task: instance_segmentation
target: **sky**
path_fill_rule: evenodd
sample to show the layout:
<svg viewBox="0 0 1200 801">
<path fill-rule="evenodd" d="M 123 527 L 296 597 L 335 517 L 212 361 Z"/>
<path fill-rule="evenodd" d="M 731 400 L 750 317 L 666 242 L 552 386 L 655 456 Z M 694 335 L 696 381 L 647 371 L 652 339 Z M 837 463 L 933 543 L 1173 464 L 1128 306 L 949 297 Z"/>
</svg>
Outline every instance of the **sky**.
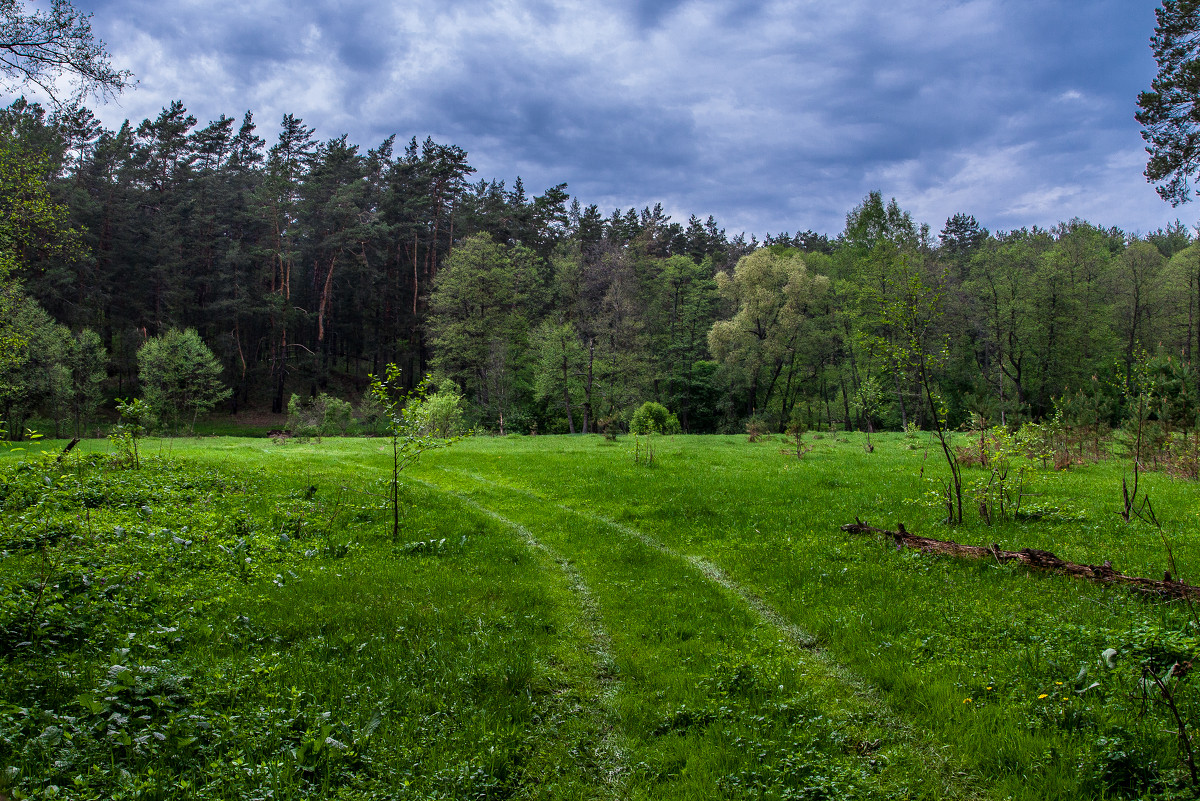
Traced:
<svg viewBox="0 0 1200 801">
<path fill-rule="evenodd" d="M 597 203 L 604 212 L 659 203 L 677 221 L 711 214 L 729 234 L 813 230 L 834 236 L 844 228 L 846 212 L 876 189 L 937 231 L 956 212 L 971 214 L 992 231 L 1053 224 L 1076 217 L 1142 234 L 1179 219 L 1190 226 L 1200 221 L 1200 202 L 1173 209 L 1144 181 L 1145 153 L 1135 116 L 1137 92 L 1148 88 L 1156 69 L 1149 46 L 1157 3 L 1146 0 L 790 0 L 640 0 L 314 0 L 77 0 L 119 67 L 134 71 L 138 86 L 95 112 L 110 127 L 153 116 L 177 98 L 204 124 L 222 114 L 238 118 L 249 109 L 269 142 L 285 112 L 301 117 L 323 140 L 346 134 L 365 151 L 392 134 L 458 145 L 467 151 L 477 179 L 513 181 L 518 174 L 531 195 L 564 181 L 582 204 Z"/>
</svg>

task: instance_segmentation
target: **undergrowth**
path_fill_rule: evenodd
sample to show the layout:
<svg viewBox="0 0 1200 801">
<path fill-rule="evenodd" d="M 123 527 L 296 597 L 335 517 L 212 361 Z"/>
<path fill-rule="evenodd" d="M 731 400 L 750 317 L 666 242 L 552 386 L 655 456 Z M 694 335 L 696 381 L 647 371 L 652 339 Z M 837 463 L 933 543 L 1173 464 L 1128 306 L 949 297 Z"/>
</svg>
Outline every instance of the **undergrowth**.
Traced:
<svg viewBox="0 0 1200 801">
<path fill-rule="evenodd" d="M 107 457 L 94 454 L 63 460 L 40 456 L 0 467 L 0 798 L 215 799 L 368 797 L 461 798 L 503 794 L 530 782 L 561 790 L 591 779 L 558 753 L 594 736 L 570 711 L 580 681 L 552 633 L 563 627 L 553 586 L 538 590 L 537 566 L 488 522 L 460 516 L 453 546 L 392 548 L 374 533 L 389 514 L 374 500 L 355 506 L 337 489 L 176 461 L 143 458 L 141 470 L 120 469 Z M 414 537 L 425 536 L 429 522 L 446 514 L 435 502 L 409 517 Z M 517 595 L 503 588 L 523 584 L 535 587 Z M 461 564 L 477 559 L 485 565 L 464 571 Z"/>
</svg>

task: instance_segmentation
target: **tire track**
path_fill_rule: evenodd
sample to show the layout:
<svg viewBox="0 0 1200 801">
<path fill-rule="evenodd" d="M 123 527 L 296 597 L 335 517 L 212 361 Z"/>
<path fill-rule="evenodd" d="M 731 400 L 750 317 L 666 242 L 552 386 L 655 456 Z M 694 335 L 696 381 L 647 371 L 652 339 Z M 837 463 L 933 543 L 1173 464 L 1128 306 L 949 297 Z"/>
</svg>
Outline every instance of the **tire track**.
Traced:
<svg viewBox="0 0 1200 801">
<path fill-rule="evenodd" d="M 611 647 L 611 637 L 602 622 L 598 602 L 583 578 L 570 561 L 537 539 L 528 528 L 483 505 L 469 496 L 423 480 L 408 477 L 407 480 L 451 497 L 517 533 L 530 549 L 541 553 L 554 562 L 564 576 L 571 591 L 578 600 L 580 616 L 590 640 L 588 649 L 594 665 L 594 676 L 599 688 L 598 698 L 600 707 L 597 717 L 597 728 L 603 732 L 599 750 L 607 767 L 603 770 L 604 783 L 613 799 L 624 799 L 625 777 L 629 774 L 626 752 L 618 728 L 613 722 L 610 712 L 621 689 L 621 685 Z"/>
<path fill-rule="evenodd" d="M 954 765 L 945 748 L 932 743 L 896 714 L 875 687 L 834 659 L 833 655 L 820 646 L 813 635 L 787 619 L 754 592 L 732 578 L 717 565 L 701 557 L 681 553 L 646 533 L 600 514 L 559 503 L 532 490 L 495 481 L 473 472 L 459 469 L 437 468 L 444 472 L 458 474 L 478 483 L 504 491 L 520 494 L 603 525 L 668 557 L 690 565 L 707 579 L 738 598 L 764 623 L 778 630 L 797 648 L 808 654 L 824 672 L 844 685 L 855 695 L 871 706 L 879 723 L 896 734 L 897 740 L 909 745 L 924 757 L 943 782 L 943 790 L 953 798 L 986 798 L 965 773 Z M 470 500 L 475 508 L 502 520 L 496 513 Z"/>
</svg>

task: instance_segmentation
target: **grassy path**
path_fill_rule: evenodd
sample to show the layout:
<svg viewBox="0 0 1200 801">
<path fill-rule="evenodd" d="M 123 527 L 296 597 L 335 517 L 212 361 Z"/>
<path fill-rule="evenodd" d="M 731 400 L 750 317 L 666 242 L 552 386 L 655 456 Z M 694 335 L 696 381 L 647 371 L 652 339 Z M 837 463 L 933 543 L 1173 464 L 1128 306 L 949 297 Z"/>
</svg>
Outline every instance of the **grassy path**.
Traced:
<svg viewBox="0 0 1200 801">
<path fill-rule="evenodd" d="M 1179 627 L 1186 615 L 1177 608 L 1156 608 L 1121 591 L 984 564 L 906 554 L 840 533 L 839 526 L 859 515 L 886 526 L 902 520 L 913 530 L 939 532 L 965 542 L 1044 548 L 1084 561 L 1106 559 L 1151 576 L 1163 557 L 1156 532 L 1123 524 L 1111 508 L 1113 486 L 1120 487 L 1120 465 L 1106 464 L 1046 476 L 1037 501 L 1046 514 L 989 528 L 976 520 L 951 532 L 937 522 L 938 508 L 922 500 L 935 483 L 938 465 L 923 458 L 920 440 L 884 439 L 870 456 L 850 442 L 825 440 L 801 461 L 785 458 L 774 443 L 747 444 L 742 437 L 681 438 L 660 441 L 653 468 L 635 466 L 624 448 L 595 438 L 481 441 L 437 457 L 437 472 L 459 470 L 513 488 L 538 515 L 555 505 L 647 535 L 685 558 L 705 562 L 818 642 L 868 688 L 883 698 L 901 720 L 948 755 L 988 797 L 1022 799 L 1104 797 L 1166 779 L 1179 763 L 1171 733 L 1129 707 L 1136 669 L 1096 673 L 1097 657 L 1105 648 L 1132 649 L 1145 626 Z M 1167 518 L 1186 524 L 1197 516 L 1195 487 L 1154 475 L 1146 483 Z M 1200 570 L 1193 531 L 1176 525 L 1176 555 L 1186 576 Z M 1102 690 L 1082 694 L 1069 692 L 1098 680 Z M 1085 667 L 1091 671 L 1078 688 L 1075 680 Z"/>
<path fill-rule="evenodd" d="M 611 637 L 604 627 L 594 594 L 570 561 L 560 556 L 539 540 L 525 527 L 484 506 L 463 493 L 448 491 L 447 494 L 519 535 L 530 550 L 542 553 L 553 562 L 562 573 L 578 604 L 579 619 L 586 627 L 589 638 L 589 650 L 594 668 L 594 678 L 599 690 L 592 698 L 593 703 L 586 712 L 593 718 L 592 729 L 602 732 L 603 740 L 600 749 L 600 773 L 603 777 L 610 797 L 618 799 L 625 797 L 625 778 L 629 770 L 623 738 L 609 715 L 621 687 L 611 650 Z M 427 481 L 417 482 L 437 491 L 437 486 Z"/>
<path fill-rule="evenodd" d="M 611 631 L 610 655 L 622 680 L 604 700 L 622 727 L 632 769 L 623 781 L 625 798 L 700 798 L 809 793 L 817 796 L 929 798 L 967 797 L 970 790 L 942 756 L 920 743 L 867 687 L 813 646 L 815 640 L 705 558 L 683 555 L 642 531 L 595 513 L 557 503 L 526 488 L 507 485 L 464 470 L 427 471 L 425 480 L 517 530 L 530 545 L 565 561 L 587 616 L 599 612 L 598 631 Z"/>
</svg>

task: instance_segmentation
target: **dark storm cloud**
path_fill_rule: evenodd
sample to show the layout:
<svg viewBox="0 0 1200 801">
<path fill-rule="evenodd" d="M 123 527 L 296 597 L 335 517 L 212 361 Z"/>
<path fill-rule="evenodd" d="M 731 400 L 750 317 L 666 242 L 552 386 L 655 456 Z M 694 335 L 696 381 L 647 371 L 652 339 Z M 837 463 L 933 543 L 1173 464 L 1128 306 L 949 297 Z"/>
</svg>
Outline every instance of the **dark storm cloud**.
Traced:
<svg viewBox="0 0 1200 801">
<path fill-rule="evenodd" d="M 162 2 L 111 0 L 88 7 L 119 63 L 137 72 L 142 87 L 100 115 L 110 124 L 152 115 L 178 97 L 203 121 L 251 108 L 268 139 L 282 113 L 298 114 L 324 138 L 345 134 L 367 148 L 392 133 L 458 144 L 467 150 L 480 178 L 512 180 L 519 173 L 533 192 L 566 180 L 572 193 L 605 209 L 663 203 L 677 219 L 712 213 L 729 231 L 840 230 L 846 211 L 877 187 L 938 229 L 948 215 L 965 210 L 995 229 L 1048 224 L 1075 216 L 1144 231 L 1176 218 L 1140 177 L 1145 157 L 1133 114 L 1135 97 L 1154 74 L 1147 41 L 1154 25 L 1153 4 L 1111 0 L 1082 4 L 1053 0 L 897 0 L 893 2 L 626 0 L 603 5 L 575 0 L 444 2 L 318 2 L 296 5 L 273 0 Z"/>
</svg>

